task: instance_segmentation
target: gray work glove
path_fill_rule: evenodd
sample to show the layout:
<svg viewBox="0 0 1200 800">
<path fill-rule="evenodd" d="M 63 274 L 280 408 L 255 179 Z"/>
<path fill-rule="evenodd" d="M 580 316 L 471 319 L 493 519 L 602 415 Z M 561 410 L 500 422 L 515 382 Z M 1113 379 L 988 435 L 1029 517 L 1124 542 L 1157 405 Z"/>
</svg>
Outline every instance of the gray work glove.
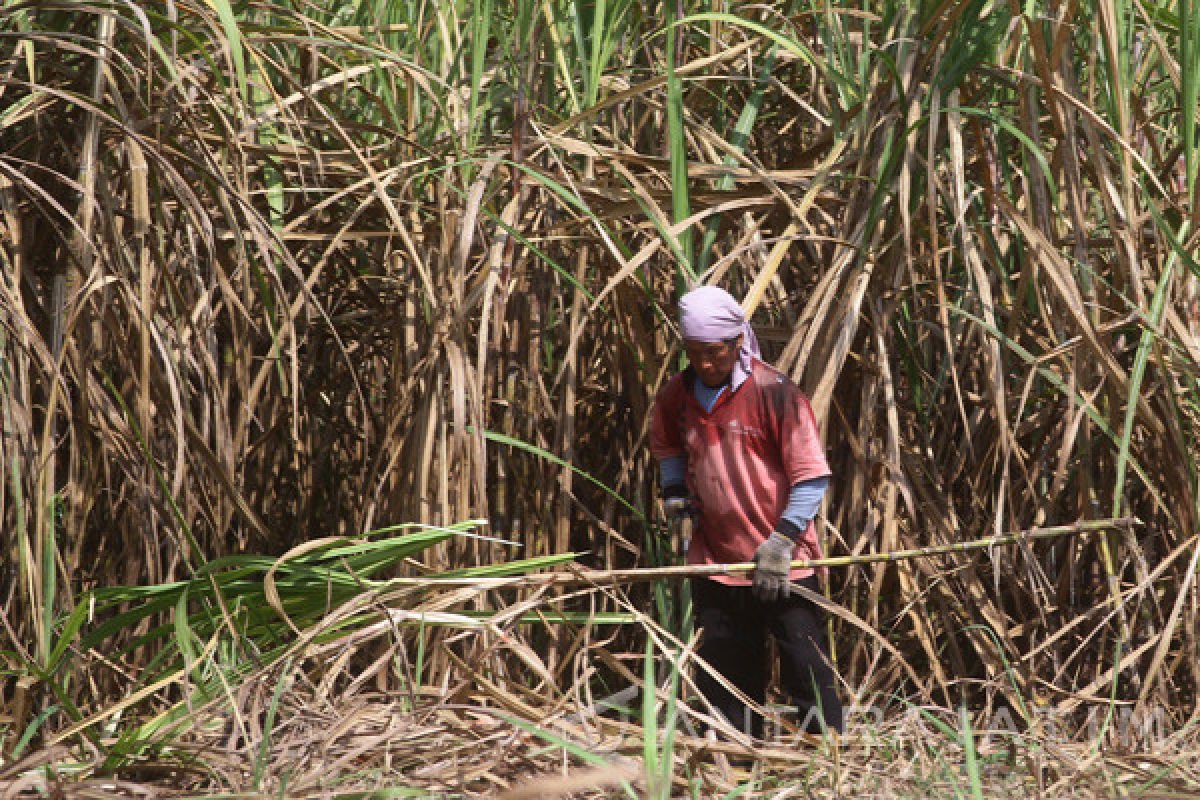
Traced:
<svg viewBox="0 0 1200 800">
<path fill-rule="evenodd" d="M 795 544 L 792 540 L 780 533 L 774 531 L 756 551 L 753 560 L 755 567 L 752 577 L 753 582 L 752 589 L 754 596 L 761 601 L 770 602 L 789 596 L 790 586 L 788 578 L 793 551 Z"/>
</svg>

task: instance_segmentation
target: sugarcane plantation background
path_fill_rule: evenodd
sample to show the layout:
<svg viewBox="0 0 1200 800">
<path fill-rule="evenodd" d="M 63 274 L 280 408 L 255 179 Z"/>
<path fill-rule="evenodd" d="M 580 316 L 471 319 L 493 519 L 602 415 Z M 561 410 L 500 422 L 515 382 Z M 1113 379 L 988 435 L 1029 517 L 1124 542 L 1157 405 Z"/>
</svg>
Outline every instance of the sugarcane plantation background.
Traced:
<svg viewBox="0 0 1200 800">
<path fill-rule="evenodd" d="M 1146 751 L 1193 747 L 1198 661 L 1197 435 L 1200 376 L 1197 209 L 1200 14 L 1192 0 L 776 2 L 569 0 L 149 3 L 10 2 L 0 13 L 0 748 L 11 756 L 84 746 L 85 776 L 106 774 L 190 734 L 178 709 L 289 708 L 281 664 L 326 700 L 369 690 L 410 704 L 396 714 L 447 701 L 420 688 L 466 686 L 515 716 L 643 679 L 646 658 L 666 676 L 680 600 L 670 583 L 610 592 L 385 589 L 390 576 L 505 575 L 574 563 L 602 570 L 674 563 L 646 435 L 653 393 L 683 364 L 674 303 L 689 286 L 717 283 L 744 303 L 770 360 L 810 394 L 834 476 L 819 524 L 827 554 L 861 556 L 1089 520 L 1135 517 L 1138 523 L 1014 546 L 830 570 L 831 638 L 847 698 L 891 697 L 953 711 L 947 724 L 960 733 L 969 710 L 1007 708 L 1028 722 L 1040 708 L 1079 722 L 1098 709 L 1161 714 L 1184 738 L 1133 743 Z M 271 788 L 272 770 L 255 768 L 211 786 Z M 254 759 L 279 742 L 229 733 Z M 341 662 L 297 648 L 335 641 Z M 975 755 L 961 736 L 947 740 L 959 760 Z M 451 615 L 428 626 L 417 610 Z"/>
</svg>

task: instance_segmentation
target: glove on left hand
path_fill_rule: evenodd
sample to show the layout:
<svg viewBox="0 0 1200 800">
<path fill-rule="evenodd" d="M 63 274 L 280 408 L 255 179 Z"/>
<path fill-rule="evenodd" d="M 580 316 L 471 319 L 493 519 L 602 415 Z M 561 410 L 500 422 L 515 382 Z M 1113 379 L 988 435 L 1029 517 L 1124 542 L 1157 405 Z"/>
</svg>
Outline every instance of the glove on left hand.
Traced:
<svg viewBox="0 0 1200 800">
<path fill-rule="evenodd" d="M 753 584 L 752 590 L 755 597 L 762 601 L 769 602 L 789 596 L 790 588 L 788 577 L 791 559 L 795 543 L 782 534 L 775 532 L 758 548 L 754 556 L 755 569 L 752 576 Z"/>
</svg>

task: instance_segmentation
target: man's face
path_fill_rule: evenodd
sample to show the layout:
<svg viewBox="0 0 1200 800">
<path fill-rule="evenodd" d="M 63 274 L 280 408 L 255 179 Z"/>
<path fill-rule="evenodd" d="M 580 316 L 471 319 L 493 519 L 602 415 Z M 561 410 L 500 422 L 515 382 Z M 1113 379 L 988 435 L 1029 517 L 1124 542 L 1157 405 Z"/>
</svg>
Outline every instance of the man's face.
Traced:
<svg viewBox="0 0 1200 800">
<path fill-rule="evenodd" d="M 702 382 L 711 389 L 727 383 L 738 357 L 743 337 L 740 335 L 735 339 L 718 342 L 703 342 L 692 340 L 684 340 L 684 346 L 688 359 Z"/>
</svg>

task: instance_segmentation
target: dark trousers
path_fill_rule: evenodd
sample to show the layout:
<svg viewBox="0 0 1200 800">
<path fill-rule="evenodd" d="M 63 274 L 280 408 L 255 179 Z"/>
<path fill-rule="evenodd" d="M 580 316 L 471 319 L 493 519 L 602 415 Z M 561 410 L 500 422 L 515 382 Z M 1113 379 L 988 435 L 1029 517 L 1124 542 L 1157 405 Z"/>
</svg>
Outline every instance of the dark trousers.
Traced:
<svg viewBox="0 0 1200 800">
<path fill-rule="evenodd" d="M 703 634 L 698 654 L 730 683 L 759 704 L 765 701 L 767 677 L 767 635 L 774 637 L 780 657 L 781 686 L 796 712 L 798 723 L 809 733 L 819 733 L 823 726 L 842 731 L 842 707 L 836 692 L 835 677 L 827 660 L 822 610 L 810 601 L 794 595 L 772 602 L 762 602 L 753 596 L 751 587 L 729 586 L 704 578 L 692 579 L 692 598 L 696 624 Z M 697 686 L 708 701 L 738 729 L 761 737 L 763 720 L 703 669 L 697 671 Z M 796 583 L 813 591 L 819 591 L 815 575 Z"/>
</svg>

